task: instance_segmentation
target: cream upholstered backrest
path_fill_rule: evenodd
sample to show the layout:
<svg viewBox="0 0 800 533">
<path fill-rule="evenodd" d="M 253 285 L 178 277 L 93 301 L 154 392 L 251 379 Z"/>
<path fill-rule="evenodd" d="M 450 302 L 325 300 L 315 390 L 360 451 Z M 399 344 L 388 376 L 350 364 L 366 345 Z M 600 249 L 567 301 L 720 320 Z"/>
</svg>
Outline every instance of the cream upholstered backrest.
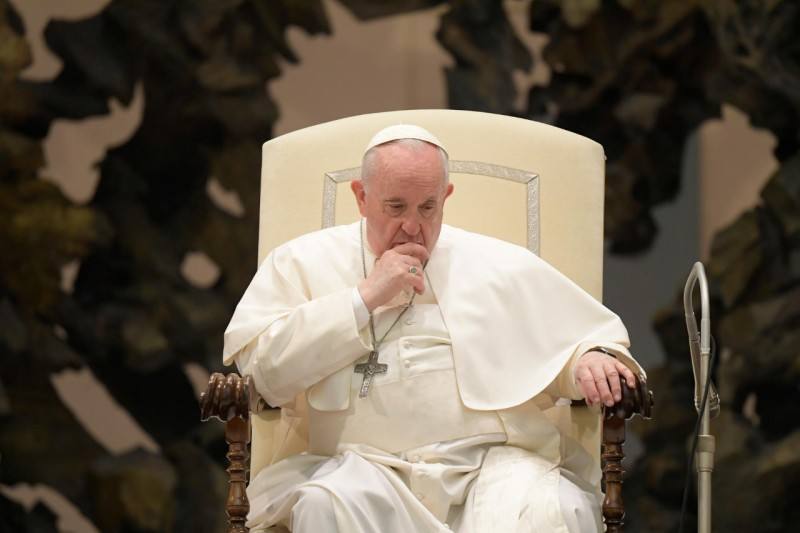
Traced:
<svg viewBox="0 0 800 533">
<path fill-rule="evenodd" d="M 598 299 L 602 298 L 604 155 L 602 147 L 592 140 L 546 124 L 501 115 L 455 110 L 408 110 L 354 116 L 298 130 L 270 140 L 263 145 L 259 245 L 259 264 L 278 244 L 328 225 L 357 221 L 358 213 L 349 185 L 350 179 L 357 178 L 364 147 L 375 132 L 389 125 L 403 123 L 420 125 L 438 136 L 450 155 L 450 178 L 456 190 L 445 206 L 445 223 L 527 246 Z M 295 427 L 277 429 L 264 422 L 277 416 L 273 413 L 253 419 L 252 474 L 288 452 L 297 450 L 297 446 L 273 442 L 284 438 L 287 430 L 295 437 L 303 431 Z M 596 456 L 599 452 L 598 416 L 592 416 L 588 426 L 575 427 L 576 438 Z M 560 420 L 561 425 L 574 423 Z"/>
<path fill-rule="evenodd" d="M 602 264 L 604 177 L 604 158 L 602 146 L 589 139 L 545 124 L 507 116 L 456 110 L 410 110 L 361 115 L 321 124 L 286 134 L 264 144 L 262 156 L 262 177 L 259 243 L 259 263 L 275 245 L 322 227 L 325 184 L 335 173 L 359 167 L 364 147 L 375 132 L 390 124 L 407 123 L 421 125 L 438 137 L 447 149 L 451 160 L 482 163 L 535 175 L 537 194 L 539 255 L 600 300 L 602 291 Z M 445 223 L 506 239 L 523 245 L 527 243 L 527 187 L 523 184 L 499 178 L 459 173 L 457 169 L 450 175 L 456 191 L 446 205 Z M 357 210 L 347 182 L 336 186 L 335 224 L 357 220 Z"/>
</svg>

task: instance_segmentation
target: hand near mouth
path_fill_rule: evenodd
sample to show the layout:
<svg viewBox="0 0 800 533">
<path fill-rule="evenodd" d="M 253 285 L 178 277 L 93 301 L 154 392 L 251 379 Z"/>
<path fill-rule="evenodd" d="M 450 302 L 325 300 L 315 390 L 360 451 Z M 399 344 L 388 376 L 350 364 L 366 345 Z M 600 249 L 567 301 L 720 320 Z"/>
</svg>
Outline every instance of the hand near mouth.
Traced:
<svg viewBox="0 0 800 533">
<path fill-rule="evenodd" d="M 425 247 L 416 243 L 402 243 L 387 251 L 376 261 L 375 267 L 366 279 L 359 283 L 358 290 L 367 308 L 371 312 L 376 308 L 390 301 L 399 293 L 406 290 L 422 294 L 425 290 L 423 274 L 423 268 L 429 257 L 429 253 Z"/>
</svg>

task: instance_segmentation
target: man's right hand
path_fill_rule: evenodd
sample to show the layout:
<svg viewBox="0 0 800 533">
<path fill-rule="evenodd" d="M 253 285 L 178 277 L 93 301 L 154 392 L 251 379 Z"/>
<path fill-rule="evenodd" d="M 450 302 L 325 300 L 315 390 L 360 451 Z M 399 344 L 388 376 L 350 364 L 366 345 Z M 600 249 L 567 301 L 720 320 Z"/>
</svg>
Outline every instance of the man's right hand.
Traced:
<svg viewBox="0 0 800 533">
<path fill-rule="evenodd" d="M 423 264 L 429 259 L 429 253 L 424 246 L 414 243 L 405 243 L 388 250 L 377 260 L 373 269 L 367 278 L 359 283 L 358 290 L 367 308 L 371 312 L 376 308 L 388 302 L 402 291 L 413 291 L 421 295 L 424 291 Z M 412 267 L 416 267 L 416 273 L 409 272 Z"/>
</svg>

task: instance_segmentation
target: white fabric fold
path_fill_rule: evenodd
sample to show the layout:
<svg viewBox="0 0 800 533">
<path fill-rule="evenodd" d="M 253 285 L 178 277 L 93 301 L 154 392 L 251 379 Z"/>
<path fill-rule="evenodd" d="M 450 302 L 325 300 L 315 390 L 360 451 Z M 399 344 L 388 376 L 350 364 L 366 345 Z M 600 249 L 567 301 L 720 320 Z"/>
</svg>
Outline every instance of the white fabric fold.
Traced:
<svg viewBox="0 0 800 533">
<path fill-rule="evenodd" d="M 544 390 L 585 342 L 611 343 L 622 348 L 637 370 L 642 371 L 626 351 L 629 343 L 627 331 L 619 318 L 577 285 L 527 249 L 489 237 L 449 227 L 444 228 L 430 260 L 427 270 L 451 336 L 460 391 L 465 405 L 474 409 L 502 409 L 521 404 Z"/>
<path fill-rule="evenodd" d="M 643 376 L 643 371 L 630 356 L 628 334 L 617 316 L 563 275 L 525 248 L 444 225 L 426 270 L 451 336 L 459 394 L 465 406 L 480 410 L 498 410 L 519 405 L 543 391 L 583 345 L 605 345 Z M 260 372 L 263 389 L 258 390 L 271 405 L 281 405 L 310 387 L 309 402 L 322 411 L 347 408 L 353 363 L 369 351 L 369 340 L 357 327 L 351 292 L 363 276 L 358 223 L 313 232 L 276 248 L 264 261 L 242 299 L 226 331 L 223 358 L 227 364 L 256 338 L 262 338 L 255 353 L 254 372 Z"/>
</svg>

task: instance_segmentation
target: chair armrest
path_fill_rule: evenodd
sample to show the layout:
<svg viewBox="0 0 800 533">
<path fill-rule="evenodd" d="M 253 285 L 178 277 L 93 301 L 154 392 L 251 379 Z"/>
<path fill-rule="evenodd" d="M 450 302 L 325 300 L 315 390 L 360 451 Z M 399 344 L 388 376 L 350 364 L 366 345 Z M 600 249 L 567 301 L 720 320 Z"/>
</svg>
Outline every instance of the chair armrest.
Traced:
<svg viewBox="0 0 800 533">
<path fill-rule="evenodd" d="M 245 525 L 247 515 L 249 511 L 249 503 L 246 493 L 249 464 L 248 444 L 250 440 L 250 411 L 257 412 L 266 404 L 255 390 L 251 377 L 247 376 L 243 378 L 235 373 L 226 375 L 215 373 L 210 376 L 206 391 L 200 395 L 201 420 L 205 421 L 213 417 L 225 422 L 225 438 L 228 445 L 227 457 L 230 463 L 227 471 L 229 475 L 229 488 L 226 506 L 228 518 L 228 533 L 247 533 L 248 529 Z"/>
<path fill-rule="evenodd" d="M 646 380 L 636 375 L 636 386 L 631 389 L 623 379 L 621 385 L 622 398 L 611 407 L 604 409 L 604 418 L 616 417 L 625 420 L 632 418 L 634 415 L 638 415 L 645 419 L 650 419 L 654 402 L 653 392 L 649 390 Z"/>
<path fill-rule="evenodd" d="M 206 391 L 200 397 L 201 420 L 205 421 L 211 418 L 216 418 L 226 423 L 236 417 L 249 420 L 250 412 L 259 412 L 267 405 L 257 392 L 250 376 L 242 377 L 235 373 L 224 375 L 220 373 L 215 373 L 210 376 Z"/>
<path fill-rule="evenodd" d="M 622 485 L 625 471 L 621 464 L 624 457 L 623 447 L 625 440 L 625 422 L 636 414 L 646 419 L 651 417 L 653 402 L 653 395 L 647 386 L 646 380 L 637 377 L 636 387 L 630 388 L 623 380 L 621 385 L 622 393 L 622 398 L 612 406 L 603 410 L 602 451 L 602 468 L 605 487 L 605 497 L 602 507 L 602 511 L 607 533 L 622 533 L 625 515 L 622 493 Z"/>
</svg>

